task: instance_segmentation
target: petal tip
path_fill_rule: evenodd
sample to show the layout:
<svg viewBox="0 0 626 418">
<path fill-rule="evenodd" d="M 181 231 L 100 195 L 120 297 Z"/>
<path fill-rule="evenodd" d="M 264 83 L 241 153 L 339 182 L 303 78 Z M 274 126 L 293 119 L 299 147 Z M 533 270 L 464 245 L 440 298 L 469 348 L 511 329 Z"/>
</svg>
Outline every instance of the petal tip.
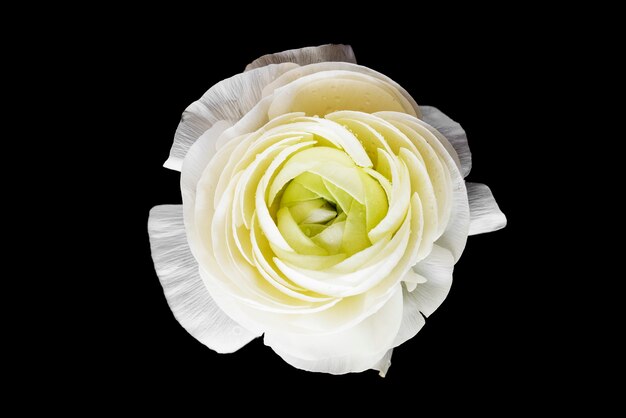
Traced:
<svg viewBox="0 0 626 418">
<path fill-rule="evenodd" d="M 504 228 L 507 224 L 507 219 L 505 215 L 500 209 L 489 187 L 486 184 L 466 182 L 470 209 L 470 224 L 469 235 L 474 235 L 496 231 Z"/>
<path fill-rule="evenodd" d="M 183 160 L 177 157 L 172 156 L 170 155 L 168 159 L 164 162 L 163 167 L 176 171 L 181 172 L 182 168 Z"/>
</svg>

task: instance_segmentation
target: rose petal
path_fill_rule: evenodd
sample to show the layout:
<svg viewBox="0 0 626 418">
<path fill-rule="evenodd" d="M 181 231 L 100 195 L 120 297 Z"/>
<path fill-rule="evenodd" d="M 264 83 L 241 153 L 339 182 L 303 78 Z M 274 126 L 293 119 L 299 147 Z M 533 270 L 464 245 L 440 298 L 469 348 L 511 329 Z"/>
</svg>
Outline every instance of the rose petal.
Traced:
<svg viewBox="0 0 626 418">
<path fill-rule="evenodd" d="M 504 228 L 507 223 L 506 217 L 499 208 L 491 191 L 486 184 L 466 182 L 468 192 L 470 212 L 470 224 L 469 235 L 473 235 L 495 231 Z"/>
<path fill-rule="evenodd" d="M 362 66 L 345 62 L 324 62 L 322 63 L 314 64 L 298 67 L 286 72 L 265 88 L 263 92 L 263 97 L 270 95 L 277 89 L 301 78 L 316 73 L 327 71 L 344 71 L 364 74 L 382 81 L 393 89 L 400 93 L 402 97 L 401 102 L 409 104 L 407 113 L 420 117 L 421 113 L 420 108 L 410 94 L 401 86 L 390 78 L 385 75 L 367 67 Z"/>
<path fill-rule="evenodd" d="M 327 72 L 331 70 L 337 70 L 349 79 L 373 80 L 375 85 L 381 87 L 389 94 L 394 96 L 408 114 L 420 116 L 421 114 L 418 106 L 410 95 L 403 88 L 388 77 L 369 68 L 343 62 L 325 62 L 296 68 L 286 72 L 274 82 L 267 85 L 263 92 L 263 98 L 230 129 L 225 132 L 220 140 L 224 142 L 239 136 L 253 132 L 265 125 L 269 120 L 268 115 L 272 116 L 270 109 L 276 99 L 274 92 L 277 96 L 280 92 L 291 91 L 303 86 L 299 79 L 305 76 L 313 75 L 328 78 L 328 74 L 320 76 L 315 74 L 322 72 Z M 362 163 L 355 159 L 356 164 L 364 167 L 369 165 Z M 292 90 L 279 90 L 283 87 L 288 87 Z M 297 81 L 301 84 L 295 85 L 290 84 Z M 350 149 L 345 149 L 348 153 L 352 155 Z M 280 118 L 285 117 L 281 114 Z"/>
<path fill-rule="evenodd" d="M 376 155 L 375 149 L 382 148 L 389 153 L 398 155 L 401 148 L 406 148 L 413 152 L 423 164 L 422 158 L 413 142 L 400 131 L 397 127 L 376 115 L 352 111 L 339 111 L 326 115 L 325 118 L 332 120 L 345 125 L 355 133 L 365 148 L 372 148 L 371 153 Z M 376 159 L 374 155 L 371 159 Z"/>
<path fill-rule="evenodd" d="M 313 302 L 326 302 L 331 300 L 331 298 L 321 297 L 294 285 L 281 276 L 271 260 L 269 243 L 262 237 L 260 237 L 261 231 L 255 223 L 253 217 L 253 223 L 251 233 L 251 240 L 253 247 L 253 256 L 259 272 L 270 284 L 286 294 L 297 299 Z M 308 256 L 296 255 L 301 258 L 308 257 L 317 257 L 315 256 Z M 338 260 L 343 259 L 339 255 Z M 307 260 L 311 266 L 311 260 Z M 338 261 L 333 260 L 335 264 Z"/>
<path fill-rule="evenodd" d="M 292 334 L 283 334 L 271 332 L 265 332 L 264 342 L 288 363 L 297 368 L 309 371 L 324 372 L 334 374 L 343 374 L 351 372 L 359 372 L 374 367 L 388 351 L 392 344 L 399 328 L 402 318 L 402 293 L 399 284 L 389 301 L 379 310 L 353 327 L 334 333 L 318 335 Z"/>
<path fill-rule="evenodd" d="M 427 317 L 431 315 L 441 304 L 447 296 L 452 284 L 452 275 L 455 261 L 452 253 L 448 249 L 434 244 L 431 254 L 425 259 L 413 267 L 414 272 L 426 279 L 426 283 L 419 283 L 414 291 L 407 296 L 414 298 L 417 308 Z"/>
<path fill-rule="evenodd" d="M 266 205 L 265 200 L 266 192 L 270 179 L 281 164 L 292 154 L 312 144 L 306 142 L 301 144 L 297 144 L 286 148 L 279 153 L 277 157 L 273 160 L 258 185 L 255 197 L 256 209 L 256 213 L 259 225 L 271 244 L 279 248 L 284 251 L 288 251 L 293 252 L 293 250 L 282 236 L 279 230 L 271 216 L 270 212 Z"/>
<path fill-rule="evenodd" d="M 304 288 L 310 289 L 322 294 L 340 297 L 359 295 L 375 287 L 382 282 L 388 282 L 387 287 L 393 287 L 411 265 L 415 263 L 413 249 L 419 246 L 423 228 L 421 206 L 418 198 L 416 194 L 411 200 L 411 205 L 403 224 L 394 236 L 382 249 L 363 265 L 351 271 L 345 269 L 346 264 L 351 264 L 352 258 L 340 263 L 336 266 L 323 270 L 312 270 L 298 267 L 274 257 L 274 262 L 283 274 L 296 284 Z M 368 248 L 355 256 L 368 252 Z M 410 216 L 413 210 L 414 216 Z M 410 260 L 411 264 L 405 264 Z"/>
<path fill-rule="evenodd" d="M 343 126 L 329 120 L 306 117 L 296 117 L 283 126 L 276 126 L 271 132 L 285 132 L 301 131 L 316 135 L 325 139 L 337 148 L 343 149 L 348 156 L 353 160 L 355 164 L 361 167 L 371 167 L 372 163 L 358 139 L 348 130 Z M 298 114 L 302 112 L 295 112 L 290 115 Z"/>
<path fill-rule="evenodd" d="M 183 195 L 185 223 L 190 246 L 201 266 L 201 276 L 215 301 L 229 316 L 238 315 L 237 321 L 241 323 L 246 321 L 246 317 L 240 314 L 240 309 L 232 299 L 236 298 L 258 306 L 259 296 L 237 285 L 237 281 L 223 275 L 222 268 L 214 256 L 213 245 L 211 235 L 211 221 L 215 215 L 215 210 L 220 200 L 215 201 L 215 180 L 223 171 L 228 159 L 237 144 L 230 142 L 226 144 L 211 158 L 210 153 L 216 138 L 219 134 L 220 130 L 216 126 L 205 133 L 190 149 L 185 159 L 181 179 L 181 190 Z M 302 311 L 324 309 L 327 307 L 315 306 L 311 308 L 293 307 Z M 245 325 L 248 329 L 261 330 L 259 326 L 248 321 Z M 284 310 L 285 306 L 273 304 L 269 309 Z M 196 217 L 196 212 L 202 214 L 201 218 Z M 296 147 L 300 147 L 304 144 L 297 144 Z M 196 190 L 202 192 L 196 195 Z M 281 159 L 277 157 L 276 161 Z"/>
<path fill-rule="evenodd" d="M 436 243 L 449 249 L 454 256 L 455 261 L 459 259 L 466 245 L 469 229 L 469 207 L 466 187 L 457 165 L 442 143 L 445 138 L 429 125 L 423 121 L 402 113 L 392 112 L 381 112 L 376 114 L 393 123 L 398 122 L 413 130 L 426 140 L 435 151 L 447 168 L 444 173 L 448 178 L 452 192 L 452 199 L 443 217 L 438 220 L 446 226 L 443 233 Z"/>
<path fill-rule="evenodd" d="M 221 171 L 216 174 L 219 179 L 215 188 L 215 196 L 221 196 L 226 188 L 229 181 L 236 172 L 246 169 L 256 159 L 256 155 L 261 153 L 275 143 L 287 136 L 293 136 L 294 132 L 289 132 L 283 135 L 280 132 L 275 135 L 273 129 L 278 125 L 300 114 L 284 115 L 267 123 L 255 132 L 251 134 L 235 135 L 238 126 L 241 122 L 222 132 L 218 138 L 218 142 L 224 142 L 223 147 L 228 149 L 228 154 L 220 154 L 220 159 L 225 160 L 221 163 Z M 307 137 L 307 133 L 301 133 Z M 231 139 L 223 140 L 227 137 Z"/>
<path fill-rule="evenodd" d="M 343 152 L 335 148 L 327 147 L 313 147 L 295 154 L 285 164 L 272 181 L 269 192 L 269 196 L 268 203 L 271 205 L 278 194 L 289 181 L 306 172 L 316 174 L 340 188 L 349 194 L 361 204 L 365 202 L 365 192 L 356 167 L 350 157 Z"/>
<path fill-rule="evenodd" d="M 305 76 L 275 90 L 273 94 L 273 100 L 269 107 L 268 116 L 272 118 L 285 113 L 301 111 L 310 116 L 317 115 L 322 116 L 340 110 L 351 110 L 371 113 L 379 111 L 398 111 L 414 114 L 414 110 L 410 103 L 398 90 L 388 83 L 377 78 L 357 72 L 335 70 L 337 71 L 325 71 Z"/>
<path fill-rule="evenodd" d="M 427 281 L 424 277 L 416 273 L 412 269 L 408 271 L 402 279 L 406 288 L 407 292 L 412 292 L 416 288 L 418 284 L 423 283 Z"/>
<path fill-rule="evenodd" d="M 252 215 L 255 210 L 255 203 L 254 194 L 258 183 L 280 151 L 291 145 L 296 145 L 301 147 L 305 144 L 314 145 L 316 141 L 312 141 L 313 135 L 302 135 L 300 136 L 289 136 L 269 146 L 262 152 L 256 155 L 255 159 L 242 172 L 242 176 L 235 193 L 236 199 L 233 206 L 234 215 L 238 227 L 243 223 L 249 229 Z"/>
<path fill-rule="evenodd" d="M 425 324 L 424 316 L 428 317 L 438 308 L 445 299 L 451 287 L 454 262 L 452 255 L 449 251 L 442 247 L 435 245 L 429 257 L 416 265 L 407 275 L 412 276 L 408 281 L 413 283 L 414 289 L 410 290 L 407 282 L 407 287 L 403 289 L 403 319 L 399 330 L 394 342 L 394 347 L 402 344 L 415 336 Z"/>
<path fill-rule="evenodd" d="M 234 146 L 233 144 L 223 148 L 216 154 L 214 145 L 217 138 L 231 123 L 223 121 L 218 121 L 197 140 L 190 148 L 183 162 L 183 168 L 181 172 L 181 190 L 186 231 L 190 247 L 197 260 L 209 260 L 204 251 L 196 251 L 195 248 L 199 248 L 200 244 L 198 233 L 195 223 L 196 190 L 203 173 L 207 168 L 213 172 L 220 172 L 226 163 L 224 156 L 229 155 L 230 148 Z M 212 201 L 210 207 L 213 208 Z"/>
<path fill-rule="evenodd" d="M 418 298 L 413 295 L 408 289 L 403 287 L 402 291 L 403 295 L 403 316 L 401 325 L 394 341 L 393 346 L 396 347 L 402 344 L 415 336 L 425 324 L 425 320 L 419 309 Z"/>
<path fill-rule="evenodd" d="M 247 263 L 242 255 L 236 248 L 231 230 L 232 217 L 229 216 L 229 205 L 232 200 L 233 190 L 230 186 L 217 208 L 211 224 L 210 237 L 213 241 L 214 256 L 223 276 L 240 288 L 244 297 L 253 305 L 262 304 L 269 309 L 282 310 L 292 310 L 311 307 L 311 304 L 292 299 L 285 296 L 285 292 L 277 292 L 275 286 L 270 286 L 255 266 Z M 237 181 L 237 176 L 233 180 L 234 185 Z M 252 254 L 252 247 L 250 253 Z"/>
<path fill-rule="evenodd" d="M 198 265 L 189 248 L 186 236 L 181 205 L 163 205 L 154 207 L 150 212 L 148 224 L 152 255 L 156 271 L 162 286 L 168 303 L 177 320 L 191 335 L 210 348 L 220 353 L 227 353 L 236 351 L 261 334 L 255 334 L 245 329 L 229 317 L 215 304 L 198 273 Z"/>
<path fill-rule="evenodd" d="M 372 243 L 376 242 L 391 233 L 397 230 L 400 224 L 402 223 L 410 204 L 411 194 L 411 189 L 409 171 L 404 162 L 394 155 L 391 155 L 385 151 L 379 149 L 379 160 L 386 159 L 391 169 L 392 184 L 391 195 L 389 202 L 389 208 L 384 218 L 379 222 L 377 226 L 368 232 L 369 237 Z"/>
<path fill-rule="evenodd" d="M 393 349 L 389 349 L 385 354 L 381 360 L 371 368 L 379 371 L 380 378 L 381 377 L 385 377 L 391 365 L 391 358 L 393 353 Z"/>
<path fill-rule="evenodd" d="M 329 255 L 327 250 L 318 245 L 301 230 L 291 214 L 289 208 L 285 207 L 278 211 L 277 216 L 277 225 L 282 237 L 286 240 L 290 247 L 294 249 L 298 254 L 324 256 Z"/>
<path fill-rule="evenodd" d="M 430 125 L 443 135 L 447 139 L 454 149 L 458 157 L 460 164 L 459 168 L 463 177 L 467 177 L 471 169 L 472 163 L 471 154 L 466 134 L 461 125 L 453 120 L 438 109 L 431 106 L 422 106 L 422 120 Z"/>
<path fill-rule="evenodd" d="M 174 141 L 170 151 L 170 156 L 164 164 L 166 168 L 181 171 L 182 162 L 192 144 L 207 130 L 216 122 L 220 120 L 225 120 L 233 123 L 239 120 L 261 100 L 263 88 L 272 82 L 280 75 L 298 65 L 291 63 L 286 63 L 267 66 L 243 73 L 221 81 L 209 89 L 200 99 L 193 103 L 184 111 L 174 137 Z"/>
<path fill-rule="evenodd" d="M 287 62 L 295 63 L 299 65 L 306 65 L 316 63 L 332 61 L 341 61 L 345 62 L 356 63 L 356 59 L 353 51 L 350 45 L 334 44 L 328 44 L 315 47 L 308 47 L 284 51 L 277 53 L 264 55 L 246 66 L 245 72 L 254 69 L 271 64 L 275 64 Z"/>
<path fill-rule="evenodd" d="M 415 155 L 404 148 L 401 148 L 399 157 L 402 159 L 409 170 L 411 181 L 411 187 L 412 193 L 417 193 L 420 198 L 424 215 L 424 228 L 421 245 L 420 245 L 418 256 L 419 261 L 428 255 L 436 238 L 438 221 L 437 204 L 433 188 L 425 168 L 423 164 L 417 159 Z"/>
<path fill-rule="evenodd" d="M 446 153 L 446 149 L 438 142 L 439 150 L 435 150 L 430 144 L 428 140 L 416 130 L 420 128 L 413 118 L 404 116 L 400 117 L 395 113 L 391 114 L 379 113 L 381 117 L 386 118 L 408 137 L 413 143 L 418 153 L 420 159 L 423 161 L 428 173 L 428 177 L 435 193 L 437 205 L 437 229 L 435 234 L 437 239 L 441 236 L 445 230 L 450 212 L 452 198 L 449 181 L 449 175 L 446 173 L 447 167 L 440 156 L 438 152 Z M 431 141 L 439 142 L 434 136 L 430 135 Z"/>
</svg>

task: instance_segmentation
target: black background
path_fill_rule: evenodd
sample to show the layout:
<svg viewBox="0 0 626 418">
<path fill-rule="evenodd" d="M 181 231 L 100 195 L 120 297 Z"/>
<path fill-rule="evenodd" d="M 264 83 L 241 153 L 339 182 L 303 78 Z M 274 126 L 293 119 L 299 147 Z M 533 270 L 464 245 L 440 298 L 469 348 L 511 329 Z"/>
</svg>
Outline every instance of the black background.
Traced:
<svg viewBox="0 0 626 418">
<path fill-rule="evenodd" d="M 111 281 L 100 288 L 106 302 L 95 313 L 105 323 L 80 360 L 91 377 L 116 378 L 110 390 L 137 395 L 147 390 L 153 395 L 165 391 L 206 391 L 213 396 L 230 393 L 290 395 L 306 398 L 336 396 L 349 402 L 374 396 L 411 402 L 422 397 L 455 393 L 475 395 L 473 402 L 480 404 L 491 397 L 522 406 L 521 396 L 538 397 L 537 381 L 549 385 L 550 370 L 535 371 L 536 356 L 551 357 L 537 324 L 537 308 L 542 302 L 542 295 L 527 284 L 537 271 L 521 244 L 540 227 L 527 219 L 537 210 L 525 197 L 531 178 L 519 174 L 531 165 L 540 170 L 543 163 L 538 157 L 530 160 L 519 144 L 530 142 L 528 127 L 522 126 L 532 100 L 537 97 L 528 78 L 537 69 L 530 58 L 538 58 L 532 44 L 505 23 L 474 26 L 468 21 L 454 34 L 441 28 L 406 27 L 403 31 L 383 34 L 375 30 L 341 30 L 330 24 L 313 32 L 299 27 L 288 33 L 261 28 L 239 35 L 249 41 L 242 42 L 209 25 L 202 30 L 126 30 L 124 42 L 102 44 L 103 55 L 95 58 L 115 81 L 105 84 L 112 101 L 99 124 L 107 136 L 106 149 L 114 151 L 108 162 L 111 177 L 100 184 L 110 195 L 100 203 L 119 221 L 102 233 L 116 242 L 107 255 L 113 266 L 94 257 L 86 261 L 101 267 Z M 453 287 L 448 297 L 416 337 L 394 350 L 392 365 L 385 380 L 372 371 L 341 376 L 304 372 L 287 365 L 258 338 L 233 355 L 217 355 L 190 336 L 176 321 L 168 307 L 151 261 L 147 228 L 148 212 L 154 205 L 180 203 L 179 173 L 163 168 L 182 111 L 213 84 L 243 70 L 246 64 L 266 53 L 331 42 L 352 44 L 358 63 L 384 73 L 405 87 L 419 104 L 434 105 L 462 124 L 468 135 L 474 165 L 467 180 L 489 184 L 509 223 L 505 230 L 469 238 L 464 254 L 455 268 Z M 529 376 L 536 382 L 531 389 L 522 386 Z"/>
</svg>

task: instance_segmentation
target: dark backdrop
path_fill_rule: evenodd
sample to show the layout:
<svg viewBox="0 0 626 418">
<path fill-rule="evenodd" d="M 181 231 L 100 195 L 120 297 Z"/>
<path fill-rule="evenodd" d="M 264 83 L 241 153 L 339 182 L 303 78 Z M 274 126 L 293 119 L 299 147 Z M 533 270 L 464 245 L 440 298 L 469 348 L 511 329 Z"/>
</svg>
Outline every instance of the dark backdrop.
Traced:
<svg viewBox="0 0 626 418">
<path fill-rule="evenodd" d="M 112 82 L 106 84 L 113 99 L 99 125 L 108 135 L 106 147 L 115 151 L 109 161 L 110 179 L 103 182 L 112 196 L 102 203 L 122 222 L 103 234 L 115 237 L 109 256 L 116 261 L 102 290 L 107 302 L 99 313 L 105 322 L 92 347 L 98 351 L 84 360 L 87 371 L 96 363 L 104 381 L 114 374 L 113 389 L 138 394 L 149 388 L 153 396 L 163 390 L 205 390 L 214 396 L 235 391 L 274 393 L 279 399 L 287 394 L 303 397 L 355 397 L 382 396 L 407 402 L 434 394 L 465 393 L 476 395 L 473 402 L 481 403 L 491 397 L 518 403 L 520 394 L 534 396 L 520 384 L 530 376 L 536 352 L 542 347 L 533 312 L 542 297 L 529 284 L 536 269 L 523 244 L 534 231 L 526 216 L 536 209 L 524 198 L 530 187 L 520 174 L 529 164 L 539 168 L 540 160 L 528 160 L 528 151 L 519 144 L 532 144 L 531 128 L 524 124 L 531 95 L 524 73 L 531 70 L 528 58 L 533 56 L 532 47 L 501 23 L 475 27 L 469 23 L 453 35 L 445 30 L 408 27 L 404 31 L 381 34 L 374 30 L 342 31 L 321 25 L 316 32 L 301 27 L 287 33 L 266 34 L 262 27 L 248 34 L 248 42 L 230 39 L 227 32 L 209 27 L 187 31 L 151 31 L 129 30 L 123 41 L 102 45 L 104 52 L 100 60 Z M 373 372 L 336 376 L 299 371 L 285 363 L 258 339 L 232 355 L 218 355 L 198 342 L 181 327 L 170 312 L 153 267 L 146 228 L 149 209 L 157 204 L 180 203 L 179 173 L 163 168 L 182 111 L 215 83 L 240 71 L 257 56 L 276 51 L 331 42 L 352 44 L 359 63 L 386 74 L 406 88 L 419 104 L 434 105 L 462 124 L 466 130 L 473 155 L 473 168 L 467 180 L 488 183 L 508 220 L 508 227 L 495 233 L 470 237 L 465 251 L 454 272 L 454 283 L 448 298 L 413 339 L 394 350 L 391 367 L 385 380 Z"/>
</svg>

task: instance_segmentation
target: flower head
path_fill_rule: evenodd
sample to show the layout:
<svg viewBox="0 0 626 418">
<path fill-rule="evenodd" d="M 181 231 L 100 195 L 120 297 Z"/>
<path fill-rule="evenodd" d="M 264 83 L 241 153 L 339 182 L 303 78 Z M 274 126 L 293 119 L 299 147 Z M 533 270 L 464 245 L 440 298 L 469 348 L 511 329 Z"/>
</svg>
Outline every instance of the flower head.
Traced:
<svg viewBox="0 0 626 418">
<path fill-rule="evenodd" d="M 157 206 L 150 213 L 149 230 L 156 269 L 176 319 L 195 337 L 217 352 L 233 352 L 258 335 L 286 361 L 301 369 L 339 374 L 375 368 L 386 373 L 393 348 L 414 336 L 424 324 L 424 316 L 429 316 L 444 300 L 451 286 L 453 266 L 463 251 L 468 235 L 500 229 L 507 222 L 486 185 L 464 183 L 472 162 L 463 128 L 433 107 L 419 107 L 405 90 L 382 74 L 356 64 L 350 46 L 328 45 L 268 55 L 250 64 L 245 72 L 217 84 L 184 112 L 166 167 L 180 170 L 183 205 Z"/>
</svg>

